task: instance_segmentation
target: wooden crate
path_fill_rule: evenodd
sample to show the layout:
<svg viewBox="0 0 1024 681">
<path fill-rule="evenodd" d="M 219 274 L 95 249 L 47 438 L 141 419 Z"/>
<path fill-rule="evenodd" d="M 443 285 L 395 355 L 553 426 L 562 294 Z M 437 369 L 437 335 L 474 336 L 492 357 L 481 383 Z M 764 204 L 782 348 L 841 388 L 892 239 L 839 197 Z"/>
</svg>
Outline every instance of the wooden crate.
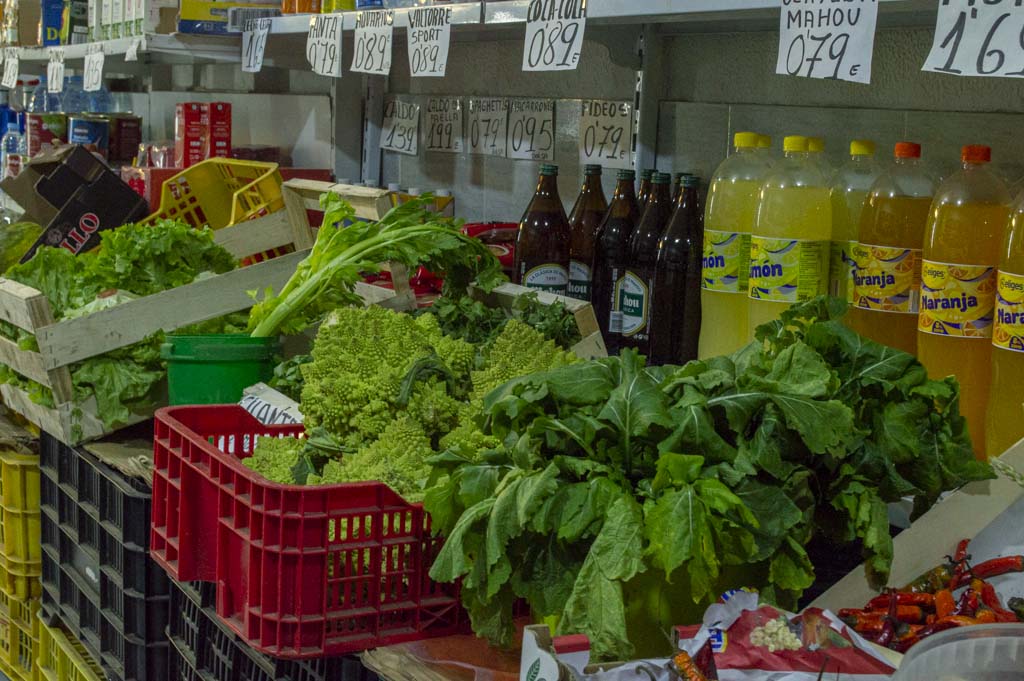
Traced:
<svg viewBox="0 0 1024 681">
<path fill-rule="evenodd" d="M 295 226 L 309 225 L 306 210 L 320 210 L 320 195 L 324 193 L 336 193 L 353 207 L 356 217 L 363 220 L 379 220 L 393 207 L 389 191 L 354 185 L 338 184 L 314 180 L 294 179 L 282 183 L 282 193 L 288 217 Z"/>
</svg>

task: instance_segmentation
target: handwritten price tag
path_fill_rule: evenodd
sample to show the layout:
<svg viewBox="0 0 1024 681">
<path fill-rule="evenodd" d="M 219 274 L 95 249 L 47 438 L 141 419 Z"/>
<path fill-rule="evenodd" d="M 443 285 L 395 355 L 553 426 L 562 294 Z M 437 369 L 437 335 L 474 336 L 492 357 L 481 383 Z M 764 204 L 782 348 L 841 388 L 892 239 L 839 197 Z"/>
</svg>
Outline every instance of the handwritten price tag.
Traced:
<svg viewBox="0 0 1024 681">
<path fill-rule="evenodd" d="M 47 90 L 49 93 L 58 94 L 62 92 L 65 78 L 64 48 L 52 48 L 49 52 L 49 59 L 47 67 Z"/>
<path fill-rule="evenodd" d="M 526 30 L 522 64 L 522 71 L 576 70 L 582 49 L 588 3 L 583 0 L 531 0 L 528 8 Z"/>
<path fill-rule="evenodd" d="M 342 72 L 343 18 L 342 14 L 321 14 L 310 18 L 310 27 L 307 35 L 306 52 L 307 60 L 315 74 L 333 77 L 342 77 Z"/>
<path fill-rule="evenodd" d="M 941 0 L 939 7 L 933 45 L 922 70 L 965 76 L 1024 77 L 1024 8 L 1020 0 Z"/>
<path fill-rule="evenodd" d="M 380 145 L 381 149 L 388 150 L 409 155 L 417 155 L 418 149 L 418 135 L 420 108 L 418 104 L 404 102 L 396 98 L 390 98 L 385 101 Z"/>
<path fill-rule="evenodd" d="M 791 0 L 782 0 L 779 46 L 776 69 L 778 74 L 824 79 L 835 79 L 863 83 L 870 83 L 875 29 L 877 21 L 878 0 L 861 0 L 855 3 L 825 4 L 811 6 Z"/>
<path fill-rule="evenodd" d="M 138 52 L 141 47 L 142 39 L 138 38 L 132 41 L 126 50 L 125 55 L 125 62 L 133 62 L 138 61 Z"/>
<path fill-rule="evenodd" d="M 0 86 L 8 89 L 12 89 L 16 87 L 19 73 L 19 56 L 16 48 L 9 48 L 5 50 L 3 75 L 0 81 Z"/>
<path fill-rule="evenodd" d="M 509 103 L 509 111 L 507 127 L 507 149 L 506 154 L 507 158 L 546 161 L 554 160 L 554 100 L 512 99 Z"/>
<path fill-rule="evenodd" d="M 582 104 L 579 135 L 580 164 L 599 164 L 607 168 L 626 169 L 632 168 L 631 152 L 632 148 L 632 106 L 629 102 L 585 101 Z"/>
<path fill-rule="evenodd" d="M 414 9 L 409 12 L 409 27 L 407 31 L 408 51 L 411 76 L 416 77 L 441 77 L 445 76 L 450 44 L 452 8 L 438 7 Z"/>
<path fill-rule="evenodd" d="M 428 99 L 426 120 L 427 121 L 425 150 L 452 153 L 461 153 L 464 147 L 463 136 L 463 112 L 461 99 L 454 97 L 433 97 Z"/>
<path fill-rule="evenodd" d="M 89 92 L 99 91 L 102 87 L 103 72 L 105 56 L 102 51 L 98 50 L 86 55 L 84 61 L 83 87 L 84 91 Z"/>
<path fill-rule="evenodd" d="M 267 40 L 271 24 L 270 19 L 264 18 L 262 19 L 254 19 L 246 21 L 242 35 L 242 71 L 248 73 L 259 73 L 262 68 Z"/>
<path fill-rule="evenodd" d="M 509 100 L 501 98 L 470 98 L 467 104 L 467 146 L 470 154 L 504 157 L 506 155 L 507 129 Z"/>
<path fill-rule="evenodd" d="M 354 39 L 355 43 L 351 71 L 377 75 L 388 75 L 391 67 L 394 14 L 391 10 L 358 12 Z"/>
</svg>

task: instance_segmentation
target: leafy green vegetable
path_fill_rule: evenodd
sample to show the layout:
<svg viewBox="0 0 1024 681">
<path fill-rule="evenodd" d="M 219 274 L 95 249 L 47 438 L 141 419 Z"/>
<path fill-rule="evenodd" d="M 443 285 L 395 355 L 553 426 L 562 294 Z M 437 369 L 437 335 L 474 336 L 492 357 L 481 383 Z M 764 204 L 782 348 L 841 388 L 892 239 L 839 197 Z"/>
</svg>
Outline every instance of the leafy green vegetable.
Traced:
<svg viewBox="0 0 1024 681">
<path fill-rule="evenodd" d="M 516 319 L 523 322 L 553 341 L 562 348 L 569 349 L 582 340 L 573 313 L 559 302 L 549 305 L 540 302 L 536 293 L 531 293 L 517 297 L 511 308 L 489 307 L 482 302 L 457 291 L 451 291 L 423 310 L 436 317 L 443 332 L 481 346 L 488 346 L 499 335 L 509 319 Z"/>
</svg>

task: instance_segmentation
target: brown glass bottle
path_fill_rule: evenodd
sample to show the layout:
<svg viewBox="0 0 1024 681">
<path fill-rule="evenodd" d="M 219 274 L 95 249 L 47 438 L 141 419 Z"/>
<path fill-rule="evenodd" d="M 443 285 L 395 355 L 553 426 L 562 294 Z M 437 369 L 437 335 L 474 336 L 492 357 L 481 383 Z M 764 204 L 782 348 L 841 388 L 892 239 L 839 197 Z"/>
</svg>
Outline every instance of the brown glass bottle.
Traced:
<svg viewBox="0 0 1024 681">
<path fill-rule="evenodd" d="M 659 242 L 653 295 L 650 310 L 651 364 L 682 364 L 697 358 L 701 319 L 701 279 L 703 231 L 703 210 L 699 194 L 699 178 L 685 174 L 681 179 L 681 187 L 674 214 Z"/>
<path fill-rule="evenodd" d="M 635 172 L 631 170 L 618 170 L 617 182 L 609 209 L 597 232 L 593 268 L 592 298 L 596 316 L 608 351 L 612 354 L 618 350 L 619 334 L 610 332 L 615 283 L 628 264 L 630 238 L 640 217 L 640 212 L 635 191 Z"/>
<path fill-rule="evenodd" d="M 640 208 L 641 212 L 644 210 L 649 199 L 652 189 L 652 181 L 653 175 L 658 171 L 655 169 L 646 169 L 641 171 L 640 176 L 640 182 L 637 191 L 637 201 Z"/>
<path fill-rule="evenodd" d="M 624 273 L 616 280 L 612 318 L 612 332 L 618 328 L 621 335 L 619 348 L 632 347 L 638 349 L 642 355 L 650 355 L 650 309 L 658 251 L 658 244 L 674 208 L 671 199 L 671 176 L 666 173 L 655 173 L 652 179 L 652 191 L 639 223 L 630 240 L 629 263 Z"/>
<path fill-rule="evenodd" d="M 591 301 L 592 273 L 597 230 L 607 212 L 608 206 L 601 183 L 602 166 L 587 164 L 584 169 L 584 182 L 579 196 L 569 216 L 571 235 L 569 279 L 567 295 L 580 300 Z"/>
<path fill-rule="evenodd" d="M 569 225 L 558 193 L 557 182 L 558 166 L 544 163 L 541 167 L 537 189 L 520 223 L 516 242 L 515 267 L 518 283 L 526 287 L 564 295 L 567 289 L 571 238 Z"/>
</svg>

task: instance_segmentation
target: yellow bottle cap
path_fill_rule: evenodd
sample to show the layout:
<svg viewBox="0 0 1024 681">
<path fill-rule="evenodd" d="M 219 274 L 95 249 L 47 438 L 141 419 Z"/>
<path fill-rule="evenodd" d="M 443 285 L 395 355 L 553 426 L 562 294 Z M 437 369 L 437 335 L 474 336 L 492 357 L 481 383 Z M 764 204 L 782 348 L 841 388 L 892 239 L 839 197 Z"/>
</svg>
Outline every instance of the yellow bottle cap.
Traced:
<svg viewBox="0 0 1024 681">
<path fill-rule="evenodd" d="M 753 132 L 737 132 L 734 136 L 734 146 L 737 148 L 754 148 L 758 145 L 759 135 Z"/>
<path fill-rule="evenodd" d="M 758 136 L 758 148 L 771 148 L 772 144 L 772 137 L 768 135 L 762 135 L 764 134 Z"/>
<path fill-rule="evenodd" d="M 823 139 L 819 137 L 808 137 L 808 151 L 817 153 L 825 151 L 825 144 Z"/>
<path fill-rule="evenodd" d="M 876 146 L 874 142 L 869 140 L 852 140 L 850 143 L 850 156 L 875 156 Z"/>
<path fill-rule="evenodd" d="M 806 152 L 808 149 L 808 138 L 801 136 L 785 136 L 783 147 L 785 152 Z"/>
</svg>

